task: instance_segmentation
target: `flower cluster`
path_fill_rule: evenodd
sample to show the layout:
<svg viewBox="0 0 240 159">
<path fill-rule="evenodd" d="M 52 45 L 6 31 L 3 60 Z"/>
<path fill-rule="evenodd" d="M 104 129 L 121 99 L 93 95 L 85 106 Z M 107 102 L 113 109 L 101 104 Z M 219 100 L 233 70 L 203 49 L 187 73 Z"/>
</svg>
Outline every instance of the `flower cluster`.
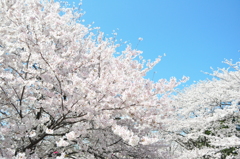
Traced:
<svg viewBox="0 0 240 159">
<path fill-rule="evenodd" d="M 31 0 L 19 1 L 15 0 L 7 1 L 0 1 L 0 77 L 0 102 L 1 109 L 0 113 L 1 133 L 0 141 L 1 145 L 0 152 L 0 157 L 13 158 L 45 158 L 56 155 L 52 152 L 63 152 L 59 158 L 63 158 L 68 155 L 73 158 L 81 158 L 78 156 L 87 156 L 86 159 L 100 154 L 99 158 L 106 158 L 121 147 L 121 151 L 114 155 L 127 158 L 134 153 L 138 159 L 142 154 L 155 158 L 160 155 L 154 146 L 147 146 L 155 142 L 151 139 L 145 138 L 141 139 L 141 136 L 146 136 L 152 129 L 162 129 L 164 124 L 158 119 L 161 115 L 167 118 L 174 109 L 168 104 L 170 100 L 169 95 L 179 83 L 174 77 L 170 81 L 162 80 L 155 82 L 145 79 L 144 76 L 160 61 L 161 57 L 157 57 L 155 61 L 144 61 L 141 56 L 142 52 L 128 46 L 116 56 L 116 50 L 119 46 L 113 38 L 109 38 L 95 28 L 81 24 L 81 12 L 75 8 L 70 8 L 62 6 L 57 2 L 46 0 Z M 131 119 L 124 124 L 129 127 L 135 123 L 140 131 L 130 131 L 125 127 L 119 126 L 115 117 L 116 113 Z M 116 135 L 122 138 L 124 142 L 115 140 Z M 119 118 L 124 122 L 126 119 Z M 139 38 L 140 42 L 144 38 Z"/>
</svg>

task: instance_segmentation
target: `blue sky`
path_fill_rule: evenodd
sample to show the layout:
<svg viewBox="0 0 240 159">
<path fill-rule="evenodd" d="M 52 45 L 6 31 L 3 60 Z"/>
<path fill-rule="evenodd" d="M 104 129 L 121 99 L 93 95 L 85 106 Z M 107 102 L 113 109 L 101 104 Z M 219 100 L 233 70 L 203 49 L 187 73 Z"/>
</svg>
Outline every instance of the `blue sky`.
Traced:
<svg viewBox="0 0 240 159">
<path fill-rule="evenodd" d="M 102 28 L 100 30 L 111 37 L 114 29 L 118 32 L 117 39 L 122 39 L 131 43 L 134 49 L 138 42 L 138 37 L 145 39 L 138 44 L 137 49 L 142 50 L 144 58 L 153 60 L 160 55 L 166 54 L 167 56 L 162 58 L 162 60 L 146 77 L 152 79 L 154 71 L 156 73 L 153 80 L 156 81 L 161 78 L 168 79 L 173 76 L 179 79 L 184 75 L 191 78 L 185 85 L 189 85 L 196 81 L 211 78 L 200 71 L 211 72 L 210 66 L 216 69 L 228 66 L 221 62 L 225 59 L 233 59 L 233 61 L 238 61 L 240 57 L 240 0 L 149 0 L 83 0 L 81 7 L 86 14 L 82 18 L 85 20 L 84 24 L 89 24 L 94 22 L 93 26 Z M 67 0 L 71 5 L 74 1 L 77 5 L 80 0 Z"/>
</svg>

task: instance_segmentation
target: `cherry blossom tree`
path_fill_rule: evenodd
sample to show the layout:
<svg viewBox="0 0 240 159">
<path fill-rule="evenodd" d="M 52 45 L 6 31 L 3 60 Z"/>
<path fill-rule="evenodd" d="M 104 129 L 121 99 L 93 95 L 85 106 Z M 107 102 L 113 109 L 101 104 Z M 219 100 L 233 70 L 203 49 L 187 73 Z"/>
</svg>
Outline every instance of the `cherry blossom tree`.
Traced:
<svg viewBox="0 0 240 159">
<path fill-rule="evenodd" d="M 211 74 L 214 78 L 210 80 L 201 81 L 181 91 L 174 97 L 173 104 L 176 108 L 175 120 L 171 119 L 177 125 L 169 127 L 169 132 L 172 132 L 172 140 L 176 142 L 180 146 L 185 158 L 225 158 L 236 158 L 236 154 L 240 155 L 239 149 L 240 147 L 240 131 L 239 127 L 240 123 L 239 100 L 240 102 L 239 89 L 240 78 L 239 62 L 233 65 L 232 61 L 227 60 L 224 62 L 231 66 L 227 69 L 219 69 Z"/>
<path fill-rule="evenodd" d="M 0 154 L 1 158 L 78 158 L 168 158 L 169 154 L 160 147 L 168 146 L 157 136 L 153 134 L 151 130 L 164 130 L 166 124 L 160 120 L 169 117 L 175 110 L 169 103 L 169 96 L 176 86 L 188 78 L 184 78 L 178 82 L 174 77 L 169 81 L 162 79 L 155 83 L 143 77 L 160 61 L 160 57 L 153 62 L 142 60 L 141 51 L 131 49 L 130 44 L 121 54 L 116 54 L 116 49 L 119 45 L 115 43 L 114 39 L 105 37 L 103 33 L 96 29 L 81 24 L 82 13 L 75 9 L 61 6 L 59 2 L 55 2 L 51 0 L 1 0 L 0 5 L 0 100 Z"/>
</svg>

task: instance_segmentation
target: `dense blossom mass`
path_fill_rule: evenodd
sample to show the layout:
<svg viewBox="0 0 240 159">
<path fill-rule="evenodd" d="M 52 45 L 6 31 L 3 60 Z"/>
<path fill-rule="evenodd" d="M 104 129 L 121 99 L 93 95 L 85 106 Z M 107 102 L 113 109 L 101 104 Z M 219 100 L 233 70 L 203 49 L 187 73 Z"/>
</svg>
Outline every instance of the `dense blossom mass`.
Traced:
<svg viewBox="0 0 240 159">
<path fill-rule="evenodd" d="M 155 82 L 145 78 L 146 73 L 150 70 L 161 60 L 160 56 L 154 62 L 142 60 L 141 51 L 134 49 L 129 45 L 124 50 L 117 54 L 116 49 L 119 46 L 113 38 L 104 36 L 98 29 L 83 25 L 81 19 L 82 15 L 81 11 L 70 8 L 51 0 L 1 0 L 0 5 L 0 131 L 0 158 L 33 159 L 55 158 L 60 159 L 68 158 L 83 159 L 106 159 L 130 158 L 169 159 L 176 158 L 180 159 L 207 158 L 238 158 L 240 144 L 239 93 L 239 63 L 234 64 L 230 61 L 226 61 L 235 71 L 223 69 L 213 72 L 214 80 L 202 81 L 176 93 L 175 87 L 186 81 L 186 77 L 178 81 L 174 77 L 169 80 L 161 79 Z M 139 38 L 140 42 L 144 38 Z"/>
<path fill-rule="evenodd" d="M 156 158 L 167 155 L 158 149 L 167 145 L 160 138 L 151 134 L 153 129 L 157 130 L 164 129 L 164 125 L 159 116 L 167 117 L 169 113 L 175 111 L 168 104 L 168 96 L 179 83 L 174 77 L 169 81 L 161 79 L 157 83 L 143 78 L 149 70 L 160 61 L 160 57 L 153 62 L 141 60 L 141 51 L 135 50 L 129 46 L 119 54 L 115 54 L 117 46 L 112 38 L 106 38 L 103 33 L 95 29 L 82 25 L 80 21 L 82 14 L 72 8 L 61 7 L 60 3 L 46 0 L 28 0 L 24 1 L 10 0 L 2 0 L 0 4 L 0 17 L 1 21 L 0 28 L 0 98 L 1 102 L 0 115 L 1 129 L 0 155 L 4 158 L 84 158 L 117 158 L 121 157 L 134 158 Z"/>
<path fill-rule="evenodd" d="M 169 131 L 175 133 L 175 142 L 177 142 L 183 150 L 183 153 L 186 158 L 217 158 L 226 159 L 224 158 L 232 159 L 240 157 L 240 111 L 240 91 L 239 86 L 240 78 L 239 61 L 235 64 L 228 60 L 224 62 L 230 66 L 228 69 L 219 69 L 211 74 L 214 78 L 210 80 L 201 81 L 179 92 L 174 98 L 173 102 L 176 107 L 175 119 L 171 118 L 172 121 L 178 123 L 169 127 Z"/>
</svg>

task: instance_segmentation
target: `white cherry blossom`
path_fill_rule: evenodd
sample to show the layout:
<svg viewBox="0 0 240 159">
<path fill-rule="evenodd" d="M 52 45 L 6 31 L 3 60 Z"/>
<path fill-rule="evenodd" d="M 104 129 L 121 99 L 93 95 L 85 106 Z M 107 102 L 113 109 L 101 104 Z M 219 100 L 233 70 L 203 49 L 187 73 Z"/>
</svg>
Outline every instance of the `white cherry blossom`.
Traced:
<svg viewBox="0 0 240 159">
<path fill-rule="evenodd" d="M 62 137 L 60 140 L 56 142 L 58 148 L 59 147 L 68 146 L 69 144 L 69 142 L 65 141 Z"/>
<path fill-rule="evenodd" d="M 36 131 L 35 130 L 31 130 L 33 131 L 29 132 L 29 137 L 32 137 L 36 136 Z"/>
<path fill-rule="evenodd" d="M 53 134 L 53 130 L 52 129 L 48 129 L 47 127 L 46 132 L 46 134 Z"/>
<path fill-rule="evenodd" d="M 27 159 L 27 156 L 26 158 L 25 153 L 18 153 L 15 159 Z"/>
<path fill-rule="evenodd" d="M 74 140 L 76 138 L 75 133 L 76 132 L 72 131 L 66 134 L 66 138 L 69 140 Z"/>
</svg>

